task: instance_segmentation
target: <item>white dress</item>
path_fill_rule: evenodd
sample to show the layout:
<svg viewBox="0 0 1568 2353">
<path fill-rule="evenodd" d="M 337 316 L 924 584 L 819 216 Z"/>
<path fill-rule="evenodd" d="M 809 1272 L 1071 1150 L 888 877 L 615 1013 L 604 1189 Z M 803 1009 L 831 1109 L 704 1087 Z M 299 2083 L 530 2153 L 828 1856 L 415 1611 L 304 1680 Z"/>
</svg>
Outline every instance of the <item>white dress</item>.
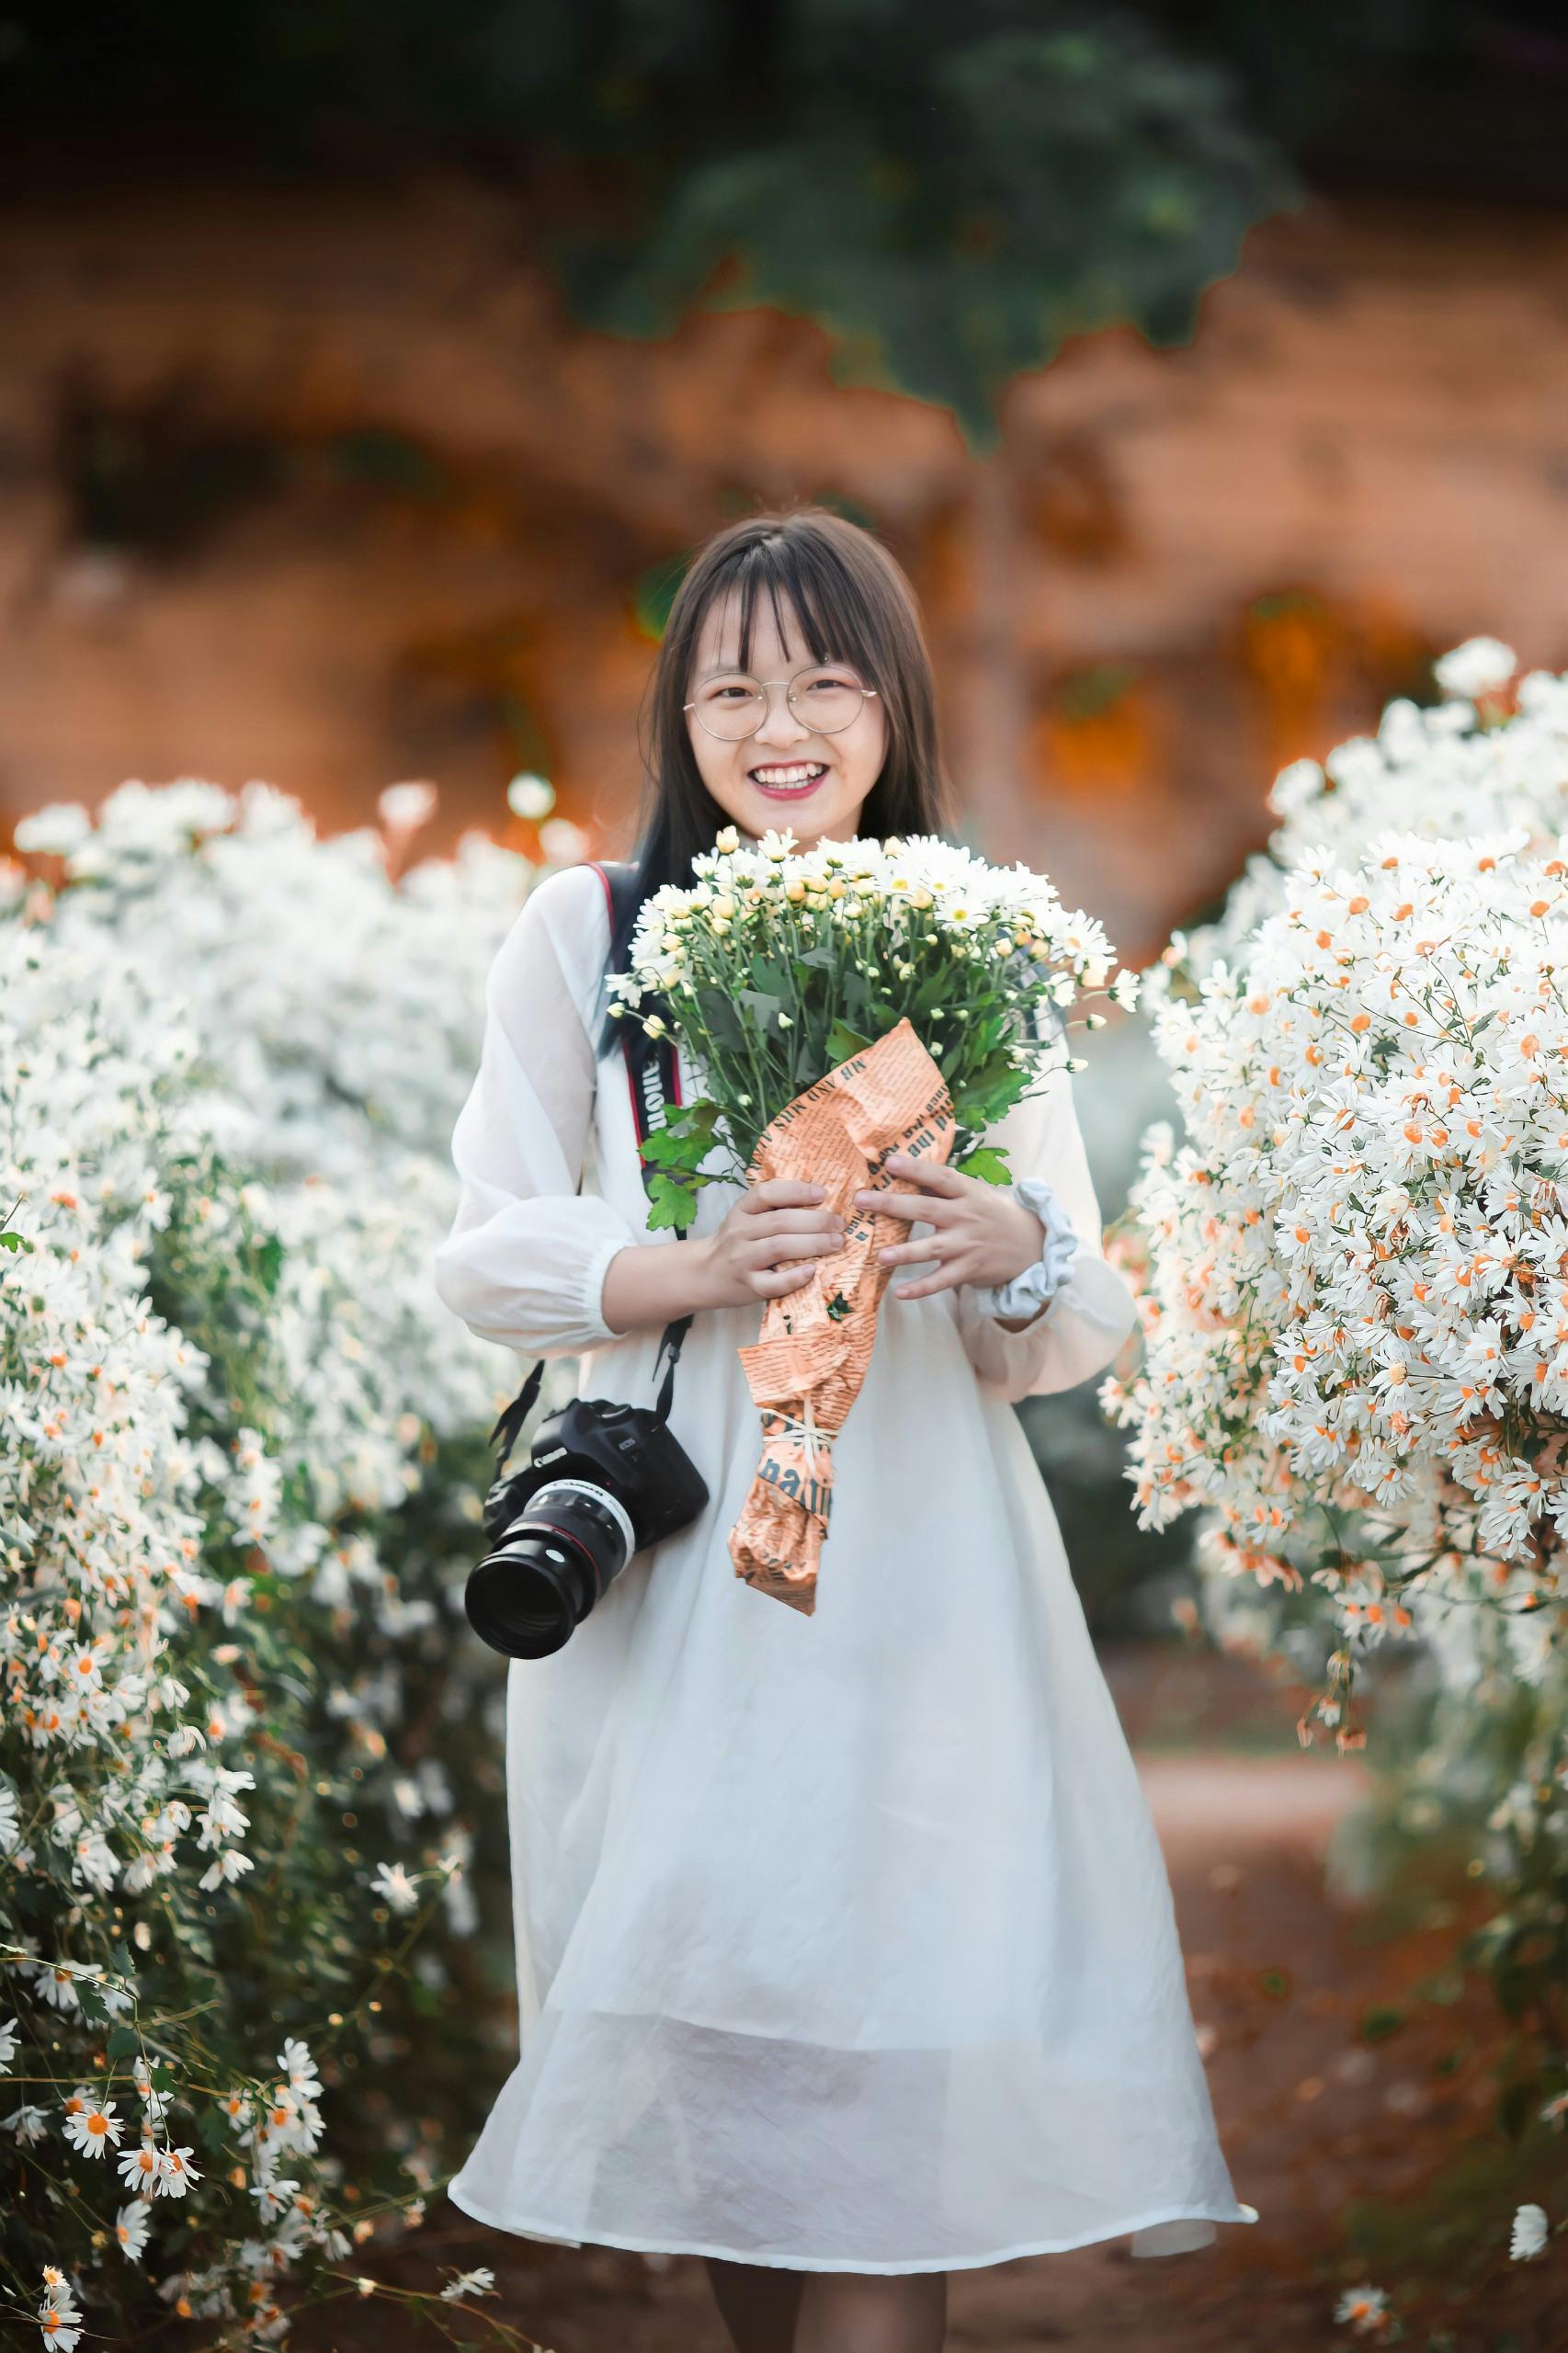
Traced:
<svg viewBox="0 0 1568 2353">
<path fill-rule="evenodd" d="M 526 2237 L 871 2274 L 965 2268 L 1130 2234 L 1133 2254 L 1174 2253 L 1211 2243 L 1217 2222 L 1257 2220 L 1233 2195 L 1199 2054 L 1164 1859 L 1122 1729 L 1092 1647 L 1049 1499 L 1010 1400 L 1073 1386 L 1107 1366 L 1137 1320 L 1127 1284 L 1100 1254 L 1101 1224 L 1066 1074 L 994 1129 L 1016 1172 L 1047 1177 L 1081 1237 L 1072 1276 L 1033 1326 L 1010 1334 L 964 1288 L 883 1304 L 869 1375 L 835 1448 L 834 1516 L 810 1617 L 741 1581 L 726 1541 L 759 1459 L 759 1422 L 735 1350 L 757 1337 L 761 1303 L 699 1313 L 677 1367 L 671 1426 L 711 1492 L 697 1522 L 628 1564 L 560 1652 L 508 1664 L 506 1773 L 521 2055 L 449 2194 L 472 2218 Z M 440 1296 L 474 1331 L 531 1357 L 581 1353 L 580 1394 L 651 1404 L 656 1330 L 614 1335 L 601 1316 L 601 1281 L 615 1252 L 648 1237 L 624 1063 L 595 1054 L 609 925 L 601 877 L 583 865 L 535 886 L 491 967 L 482 1064 L 452 1138 L 461 1200 L 436 1262 Z M 712 1232 L 738 1194 L 721 1183 L 702 1191 L 696 1233 Z"/>
</svg>

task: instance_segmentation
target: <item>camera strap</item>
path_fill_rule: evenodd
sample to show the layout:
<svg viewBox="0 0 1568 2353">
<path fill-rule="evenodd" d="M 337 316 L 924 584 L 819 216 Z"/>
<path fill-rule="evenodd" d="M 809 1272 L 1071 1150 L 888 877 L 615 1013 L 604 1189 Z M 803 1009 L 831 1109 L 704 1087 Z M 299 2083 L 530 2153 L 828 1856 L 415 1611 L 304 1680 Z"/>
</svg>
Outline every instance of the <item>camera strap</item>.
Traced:
<svg viewBox="0 0 1568 2353">
<path fill-rule="evenodd" d="M 621 1045 L 644 1189 L 651 1193 L 655 1171 L 642 1157 L 642 1146 L 649 1135 L 663 1123 L 668 1108 L 682 1102 L 676 1041 L 671 1034 L 656 1041 L 656 1051 L 639 1068 L 632 1063 L 630 1035 L 623 1032 Z M 537 1359 L 517 1395 L 499 1416 L 488 1442 L 501 1445 L 494 1473 L 499 1478 L 522 1427 L 537 1401 L 547 1359 Z M 653 1369 L 655 1378 L 664 1361 L 664 1376 L 653 1408 L 660 1421 L 666 1421 L 672 1404 L 676 1367 L 693 1318 L 690 1313 L 669 1322 L 663 1332 Z M 604 888 L 612 930 L 635 885 L 635 867 L 591 860 Z"/>
</svg>

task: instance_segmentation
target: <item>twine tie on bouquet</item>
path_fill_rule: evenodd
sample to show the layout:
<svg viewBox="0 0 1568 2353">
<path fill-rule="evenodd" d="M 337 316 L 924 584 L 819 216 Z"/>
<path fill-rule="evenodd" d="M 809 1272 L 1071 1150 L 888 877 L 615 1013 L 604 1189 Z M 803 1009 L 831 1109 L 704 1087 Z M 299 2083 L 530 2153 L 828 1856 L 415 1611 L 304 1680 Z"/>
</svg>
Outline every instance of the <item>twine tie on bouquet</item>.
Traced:
<svg viewBox="0 0 1568 2353">
<path fill-rule="evenodd" d="M 770 1408 L 768 1418 L 780 1426 L 770 1435 L 781 1435 L 799 1439 L 812 1472 L 820 1472 L 824 1483 L 831 1483 L 831 1462 L 829 1459 L 833 1438 L 832 1432 L 817 1428 L 812 1397 L 807 1395 L 801 1416 L 792 1415 L 781 1408 Z"/>
</svg>

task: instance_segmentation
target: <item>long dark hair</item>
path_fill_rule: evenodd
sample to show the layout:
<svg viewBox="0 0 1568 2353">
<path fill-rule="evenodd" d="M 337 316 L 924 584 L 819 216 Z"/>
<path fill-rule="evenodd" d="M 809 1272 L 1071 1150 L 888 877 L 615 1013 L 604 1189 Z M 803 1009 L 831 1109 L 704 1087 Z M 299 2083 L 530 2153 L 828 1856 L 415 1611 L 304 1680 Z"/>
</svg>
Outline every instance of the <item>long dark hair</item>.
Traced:
<svg viewBox="0 0 1568 2353">
<path fill-rule="evenodd" d="M 643 803 L 633 889 L 612 931 L 607 969 L 622 970 L 638 911 L 645 899 L 665 884 L 690 882 L 692 857 L 710 848 L 728 818 L 704 785 L 691 745 L 685 711 L 698 642 L 709 608 L 738 586 L 741 599 L 739 664 L 749 668 L 753 619 L 758 594 L 767 588 L 781 636 L 789 642 L 784 600 L 793 607 L 811 662 L 849 661 L 881 697 L 886 725 L 885 758 L 858 820 L 862 835 L 945 833 L 951 796 L 939 749 L 933 674 L 914 590 L 897 561 L 871 532 L 820 505 L 803 505 L 751 516 L 719 529 L 698 551 L 675 596 L 644 703 Z M 608 1052 L 624 1030 L 634 1060 L 647 1049 L 641 1025 L 606 1016 L 599 1050 Z"/>
</svg>

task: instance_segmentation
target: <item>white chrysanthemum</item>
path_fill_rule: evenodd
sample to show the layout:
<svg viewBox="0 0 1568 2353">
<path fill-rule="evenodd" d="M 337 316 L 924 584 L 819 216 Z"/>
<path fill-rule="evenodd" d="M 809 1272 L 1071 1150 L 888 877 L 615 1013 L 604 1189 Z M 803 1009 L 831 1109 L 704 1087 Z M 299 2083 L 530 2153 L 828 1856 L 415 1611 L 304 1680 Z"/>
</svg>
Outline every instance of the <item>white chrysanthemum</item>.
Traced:
<svg viewBox="0 0 1568 2353">
<path fill-rule="evenodd" d="M 1345 2290 L 1336 2302 L 1334 2315 L 1336 2322 L 1346 2323 L 1359 2335 L 1380 2335 L 1386 2327 L 1390 2317 L 1386 2292 L 1368 2283 Z"/>
<path fill-rule="evenodd" d="M 370 1882 L 372 1889 L 397 1912 L 406 1913 L 416 1908 L 419 1899 L 418 1889 L 410 1880 L 402 1862 L 389 1864 L 384 1861 L 378 1866 Z"/>
<path fill-rule="evenodd" d="M 52 804 L 18 818 L 12 833 L 16 848 L 27 855 L 51 855 L 70 858 L 92 830 L 88 811 L 80 804 Z"/>
<path fill-rule="evenodd" d="M 45 2291 L 38 2308 L 37 2317 L 45 2346 L 55 2349 L 55 2353 L 73 2353 L 79 2341 L 84 2313 L 74 2303 L 62 2274 L 52 2267 L 45 2267 Z"/>
<path fill-rule="evenodd" d="M 124 2123 L 116 2115 L 116 2102 L 110 2097 L 98 2097 L 80 2089 L 67 2105 L 62 2131 L 67 2141 L 78 2153 L 92 2157 L 101 2157 L 106 2145 L 118 2145 Z"/>
<path fill-rule="evenodd" d="M 1518 665 L 1515 650 L 1494 638 L 1479 636 L 1467 641 L 1438 658 L 1433 665 L 1434 676 L 1445 693 L 1471 699 L 1506 685 Z"/>
<path fill-rule="evenodd" d="M 1252 934 L 1242 971 L 1216 962 L 1196 1005 L 1161 1004 L 1154 1032 L 1188 1130 L 1180 1151 L 1153 1137 L 1131 1198 L 1148 1242 L 1145 1370 L 1109 1402 L 1134 1436 L 1130 1460 L 1142 1525 L 1159 1527 L 1187 1508 L 1212 1515 L 1200 1552 L 1214 1571 L 1295 1587 L 1335 1531 L 1335 1570 L 1321 1573 L 1346 1653 L 1438 1629 L 1447 1603 L 1435 1572 L 1390 1585 L 1437 1544 L 1465 1562 L 1454 1597 L 1508 1611 L 1516 1672 L 1540 1681 L 1568 1632 L 1568 1590 L 1540 1552 L 1542 1530 L 1568 1524 L 1568 1465 L 1561 1438 L 1568 1394 L 1568 1207 L 1555 1183 L 1568 1173 L 1568 1016 L 1551 981 L 1568 951 L 1568 896 L 1562 860 L 1522 857 L 1523 835 L 1507 827 L 1446 842 L 1383 830 L 1354 867 L 1320 847 L 1281 880 L 1282 906 Z M 1537 1434 L 1509 1446 L 1504 1429 Z"/>
<path fill-rule="evenodd" d="M 115 2224 L 116 2239 L 126 2260 L 139 2263 L 145 2250 L 152 2222 L 150 2206 L 145 2200 L 137 2199 L 120 2206 L 117 2211 Z"/>
<path fill-rule="evenodd" d="M 144 2127 L 142 2138 L 137 2145 L 120 2151 L 118 2160 L 118 2170 L 122 2187 L 137 2191 L 143 2199 L 150 2200 L 159 2192 L 161 2161 L 158 2144 Z"/>
<path fill-rule="evenodd" d="M 494 2291 L 495 2283 L 494 2271 L 487 2267 L 479 2267 L 455 2277 L 440 2292 L 443 2300 L 454 2301 L 470 2296 L 483 2296 Z"/>
<path fill-rule="evenodd" d="M 202 2177 L 190 2162 L 194 2151 L 188 2146 L 179 2147 L 165 2146 L 156 2151 L 157 2167 L 156 2175 L 157 2195 L 182 2199 Z"/>
</svg>

